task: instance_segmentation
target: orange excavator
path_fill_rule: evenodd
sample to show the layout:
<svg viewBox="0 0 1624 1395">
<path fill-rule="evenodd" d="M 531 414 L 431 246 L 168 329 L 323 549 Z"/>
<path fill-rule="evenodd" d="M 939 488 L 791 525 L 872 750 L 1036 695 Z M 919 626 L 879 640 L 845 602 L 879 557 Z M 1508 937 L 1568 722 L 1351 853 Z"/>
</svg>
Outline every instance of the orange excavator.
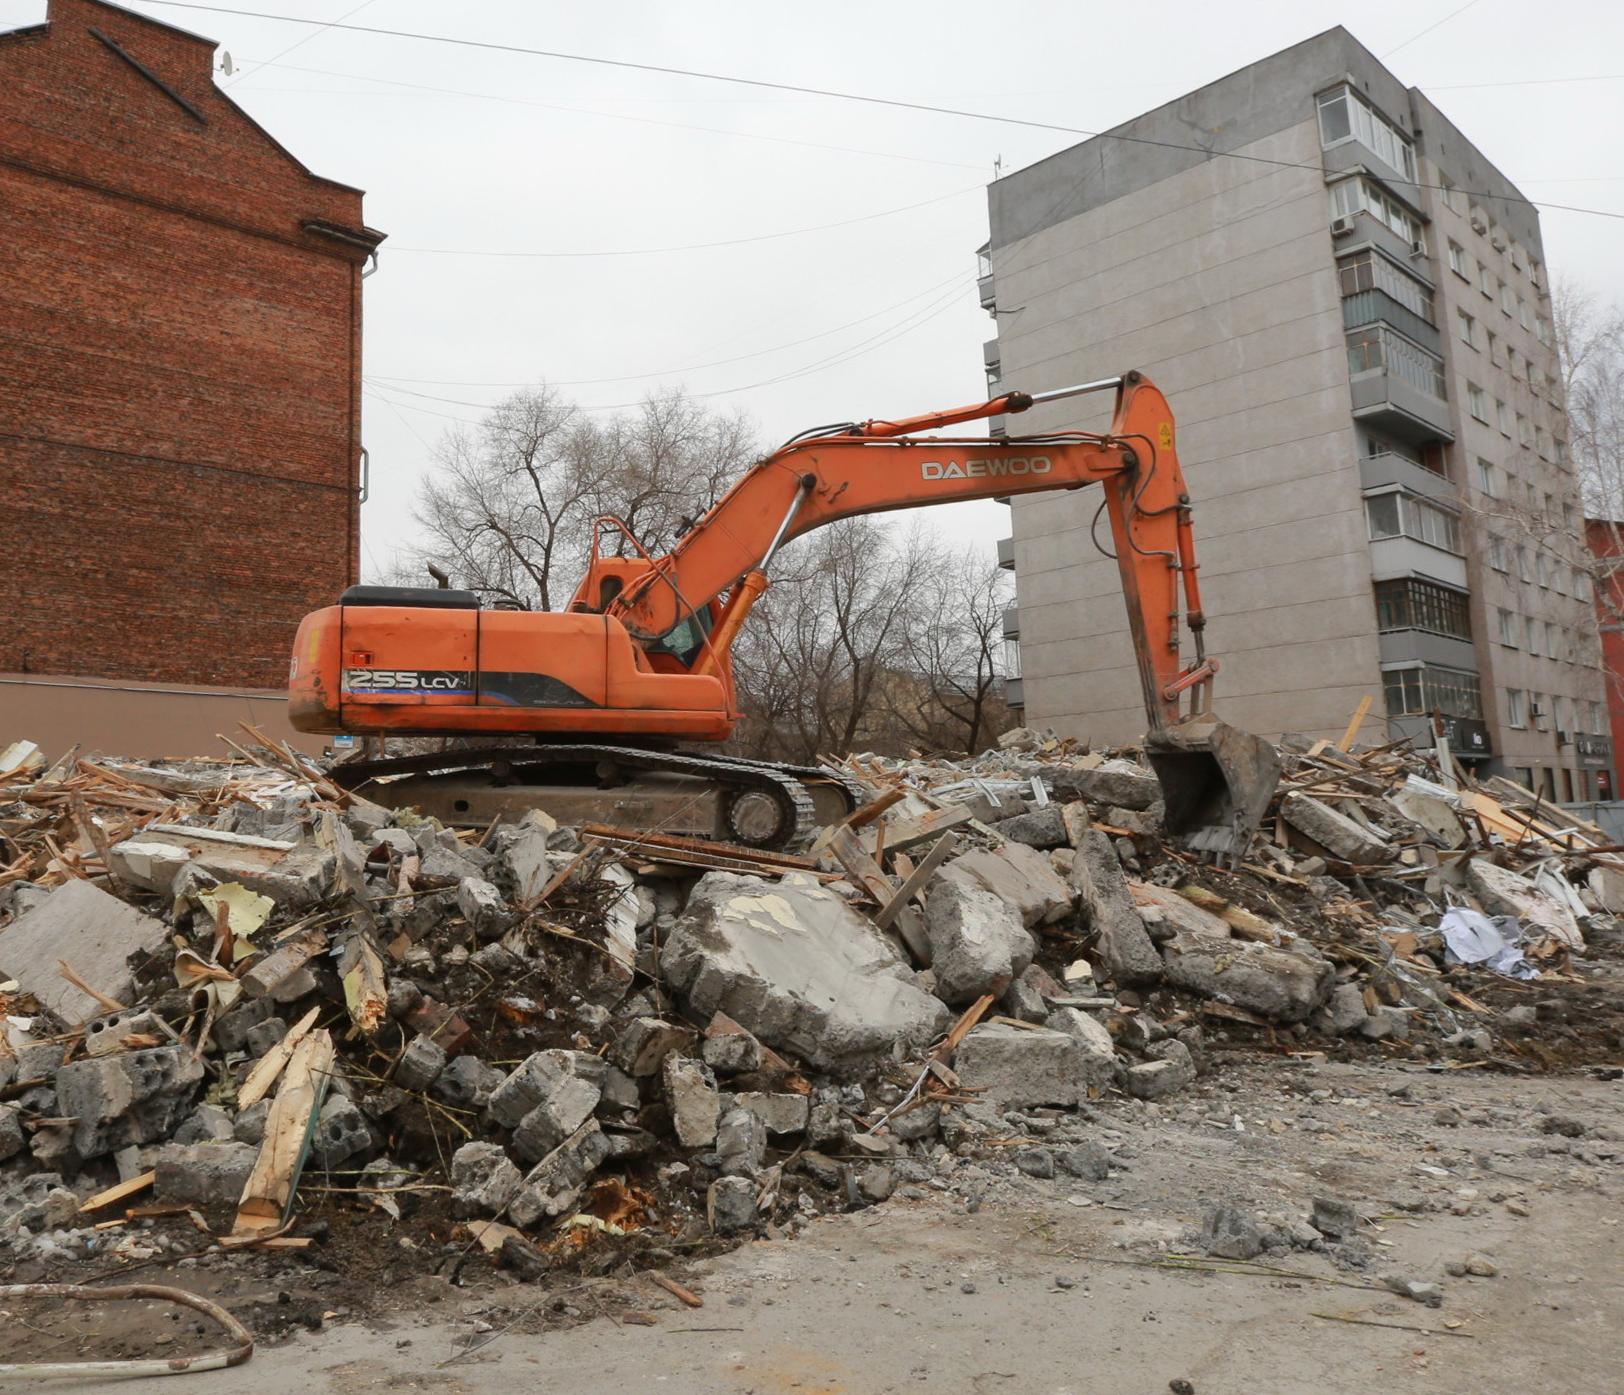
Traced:
<svg viewBox="0 0 1624 1395">
<path fill-rule="evenodd" d="M 1178 460 L 1173 417 L 1164 396 L 1137 371 L 1032 396 L 1015 391 L 983 403 L 895 421 L 875 420 L 803 434 L 755 465 L 662 556 L 649 555 L 618 519 L 598 519 L 589 567 L 566 613 L 482 607 L 473 592 L 446 588 L 352 586 L 336 604 L 306 616 L 297 634 L 290 678 L 290 721 L 304 732 L 513 738 L 515 744 L 341 764 L 337 774 L 352 787 L 388 779 L 391 803 L 413 803 L 452 822 L 480 824 L 530 805 L 568 809 L 570 792 L 617 790 L 629 818 L 763 848 L 789 848 L 851 807 L 853 792 L 835 772 L 683 751 L 680 742 L 726 742 L 739 719 L 731 661 L 733 641 L 768 584 L 767 571 L 779 548 L 801 534 L 845 517 L 954 501 L 1103 486 L 1148 722 L 1146 753 L 1163 786 L 1166 828 L 1191 847 L 1231 855 L 1242 852 L 1276 785 L 1273 747 L 1214 718 L 1209 703 L 1218 661 L 1206 655 L 1189 498 Z M 995 438 L 924 434 L 1084 393 L 1115 391 L 1110 430 Z M 605 529 L 619 529 L 634 555 L 600 555 Z M 1181 660 L 1181 620 L 1195 652 Z"/>
</svg>

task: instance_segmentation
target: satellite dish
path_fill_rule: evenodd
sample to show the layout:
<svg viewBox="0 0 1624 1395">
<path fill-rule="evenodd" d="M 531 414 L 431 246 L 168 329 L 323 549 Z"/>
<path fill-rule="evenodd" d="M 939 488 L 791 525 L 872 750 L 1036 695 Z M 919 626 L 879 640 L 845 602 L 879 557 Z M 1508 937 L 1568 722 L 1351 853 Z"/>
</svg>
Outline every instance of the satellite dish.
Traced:
<svg viewBox="0 0 1624 1395">
<path fill-rule="evenodd" d="M 232 75 L 234 71 L 234 66 L 232 58 L 229 51 L 222 50 L 220 68 L 223 74 L 228 77 Z"/>
</svg>

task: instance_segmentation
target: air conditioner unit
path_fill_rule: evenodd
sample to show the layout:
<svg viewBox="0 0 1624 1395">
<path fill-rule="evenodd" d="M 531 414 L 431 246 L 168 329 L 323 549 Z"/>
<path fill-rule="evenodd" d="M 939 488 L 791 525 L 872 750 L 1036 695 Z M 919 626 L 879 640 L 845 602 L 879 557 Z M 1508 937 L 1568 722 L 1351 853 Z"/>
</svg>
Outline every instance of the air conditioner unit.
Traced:
<svg viewBox="0 0 1624 1395">
<path fill-rule="evenodd" d="M 1470 219 L 1470 224 L 1474 231 L 1480 234 L 1486 234 L 1488 226 L 1486 219 L 1479 213 L 1474 212 Z"/>
<path fill-rule="evenodd" d="M 1491 246 L 1497 251 L 1503 252 L 1506 248 L 1506 244 L 1502 238 L 1491 238 Z"/>
<path fill-rule="evenodd" d="M 1424 257 L 1427 253 L 1427 247 L 1424 241 L 1417 240 L 1411 243 L 1411 253 L 1412 257 Z"/>
<path fill-rule="evenodd" d="M 1340 216 L 1332 220 L 1330 227 L 1332 236 L 1339 237 L 1350 235 L 1356 230 L 1356 223 L 1354 218 L 1350 216 Z"/>
</svg>

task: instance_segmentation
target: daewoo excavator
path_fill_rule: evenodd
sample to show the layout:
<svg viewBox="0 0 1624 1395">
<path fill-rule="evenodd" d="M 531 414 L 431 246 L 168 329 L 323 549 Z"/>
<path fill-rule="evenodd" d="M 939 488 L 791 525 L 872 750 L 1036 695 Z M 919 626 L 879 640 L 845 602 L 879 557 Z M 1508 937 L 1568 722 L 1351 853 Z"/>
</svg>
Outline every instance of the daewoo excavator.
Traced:
<svg viewBox="0 0 1624 1395">
<path fill-rule="evenodd" d="M 790 848 L 852 807 L 852 793 L 829 771 L 693 753 L 682 742 L 725 742 L 739 719 L 730 650 L 754 604 L 767 588 L 767 568 L 786 542 L 839 518 L 954 501 L 1103 486 L 1149 727 L 1146 753 L 1165 791 L 1165 827 L 1189 847 L 1233 855 L 1242 852 L 1275 787 L 1278 769 L 1272 746 L 1217 720 L 1209 709 L 1217 661 L 1206 655 L 1190 507 L 1166 398 L 1138 372 L 1031 396 L 1019 391 L 983 403 L 895 421 L 870 421 L 803 433 L 748 470 L 664 555 L 650 556 L 617 518 L 595 526 L 590 564 L 567 612 L 482 607 L 474 592 L 444 588 L 350 587 L 336 604 L 305 617 L 294 644 L 289 716 L 297 729 L 311 734 L 512 736 L 518 743 L 340 765 L 334 774 L 355 789 L 367 780 L 406 777 L 390 790 L 390 803 L 413 803 L 456 823 L 482 823 L 572 789 L 621 793 L 638 817 L 665 823 L 665 831 L 695 831 L 760 848 Z M 1115 414 L 1104 435 L 1074 431 L 995 438 L 922 434 L 1089 392 L 1115 391 Z M 671 827 L 670 818 L 705 795 L 709 827 Z M 631 556 L 602 555 L 599 539 L 612 528 L 630 543 Z M 1180 622 L 1191 632 L 1194 656 L 1181 662 Z"/>
</svg>

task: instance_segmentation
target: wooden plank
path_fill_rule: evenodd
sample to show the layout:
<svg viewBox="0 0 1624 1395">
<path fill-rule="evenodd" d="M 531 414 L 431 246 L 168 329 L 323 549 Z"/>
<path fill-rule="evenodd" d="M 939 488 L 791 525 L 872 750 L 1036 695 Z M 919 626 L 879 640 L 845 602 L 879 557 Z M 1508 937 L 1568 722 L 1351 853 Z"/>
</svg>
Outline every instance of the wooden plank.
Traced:
<svg viewBox="0 0 1624 1395">
<path fill-rule="evenodd" d="M 264 1097 L 305 1036 L 310 1032 L 319 1014 L 319 1008 L 311 1008 L 303 1018 L 255 1064 L 238 1093 L 237 1108 L 239 1112 L 249 1107 Z"/>
<path fill-rule="evenodd" d="M 1343 735 L 1337 744 L 1337 750 L 1348 752 L 1371 707 L 1373 699 L 1369 693 L 1362 697 Z"/>
<path fill-rule="evenodd" d="M 887 832 L 887 845 L 893 853 L 930 841 L 949 831 L 960 827 L 974 819 L 973 811 L 963 805 L 951 805 L 914 820 L 890 826 Z"/>
<path fill-rule="evenodd" d="M 256 1236 L 280 1229 L 295 1190 L 310 1128 L 319 1108 L 334 1064 L 335 1050 L 330 1033 L 316 1029 L 298 1043 L 265 1123 L 264 1142 L 243 1192 L 232 1234 L 236 1236 Z"/>
<path fill-rule="evenodd" d="M 854 830 L 866 826 L 905 797 L 908 791 L 904 785 L 897 785 L 889 789 L 877 798 L 853 811 L 841 822 L 844 827 Z"/>
<path fill-rule="evenodd" d="M 579 833 L 583 838 L 595 836 L 605 841 L 625 844 L 656 859 L 657 850 L 676 850 L 782 867 L 795 870 L 815 870 L 815 863 L 806 858 L 776 851 L 752 848 L 735 844 L 638 830 L 593 822 L 582 825 Z"/>
<path fill-rule="evenodd" d="M 889 904 L 897 889 L 849 829 L 840 827 L 830 841 L 830 850 L 852 878 L 882 906 Z"/>
<path fill-rule="evenodd" d="M 149 1170 L 128 1180 L 115 1185 L 95 1194 L 82 1203 L 79 1209 L 81 1214 L 103 1209 L 138 1194 L 155 1184 L 156 1170 Z"/>
<path fill-rule="evenodd" d="M 939 840 L 920 863 L 912 870 L 892 897 L 883 903 L 874 917 L 874 923 L 882 930 L 888 927 L 911 898 L 922 889 L 957 846 L 958 836 L 950 832 Z"/>
</svg>

